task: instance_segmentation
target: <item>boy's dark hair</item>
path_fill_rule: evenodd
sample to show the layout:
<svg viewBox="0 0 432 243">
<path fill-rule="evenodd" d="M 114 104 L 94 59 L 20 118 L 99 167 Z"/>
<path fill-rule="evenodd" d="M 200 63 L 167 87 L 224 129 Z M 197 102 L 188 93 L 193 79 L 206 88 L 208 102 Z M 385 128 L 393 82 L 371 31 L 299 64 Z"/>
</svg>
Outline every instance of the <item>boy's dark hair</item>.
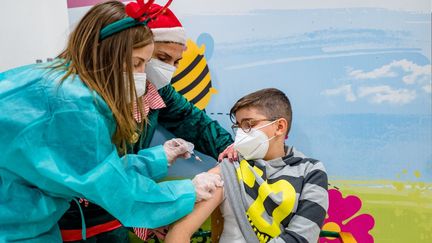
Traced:
<svg viewBox="0 0 432 243">
<path fill-rule="evenodd" d="M 269 119 L 274 119 L 285 118 L 287 121 L 287 135 L 289 132 L 291 127 L 292 119 L 292 111 L 290 102 L 287 96 L 281 91 L 275 88 L 267 88 L 249 94 L 239 99 L 230 110 L 230 117 L 232 121 L 235 121 L 235 115 L 238 110 L 245 108 L 255 108 Z"/>
</svg>

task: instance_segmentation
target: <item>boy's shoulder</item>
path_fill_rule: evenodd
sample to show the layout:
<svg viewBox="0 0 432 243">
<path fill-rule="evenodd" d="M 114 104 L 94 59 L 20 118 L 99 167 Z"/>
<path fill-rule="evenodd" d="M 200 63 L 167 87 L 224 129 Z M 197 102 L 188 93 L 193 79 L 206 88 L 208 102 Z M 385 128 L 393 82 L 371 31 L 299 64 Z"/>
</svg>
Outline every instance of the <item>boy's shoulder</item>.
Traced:
<svg viewBox="0 0 432 243">
<path fill-rule="evenodd" d="M 312 158 L 307 156 L 302 152 L 293 147 L 287 147 L 287 155 L 281 158 L 287 165 L 291 165 L 291 166 L 295 165 L 306 164 L 306 163 L 314 165 L 321 162 L 320 160 Z"/>
<path fill-rule="evenodd" d="M 301 152 L 292 148 L 291 153 L 287 153 L 287 155 L 282 159 L 285 164 L 282 168 L 271 176 L 273 178 L 284 178 L 294 185 L 297 191 L 302 190 L 304 184 L 307 183 L 316 185 L 321 187 L 327 190 L 328 181 L 327 177 L 327 173 L 323 163 L 319 160 L 307 157 Z"/>
<path fill-rule="evenodd" d="M 287 174 L 291 176 L 298 177 L 306 178 L 312 172 L 321 174 L 326 175 L 326 170 L 323 163 L 321 161 L 307 156 L 303 153 L 297 150 L 293 147 L 289 147 L 287 151 L 287 155 L 280 159 L 284 162 L 284 167 L 280 169 L 278 174 Z"/>
</svg>

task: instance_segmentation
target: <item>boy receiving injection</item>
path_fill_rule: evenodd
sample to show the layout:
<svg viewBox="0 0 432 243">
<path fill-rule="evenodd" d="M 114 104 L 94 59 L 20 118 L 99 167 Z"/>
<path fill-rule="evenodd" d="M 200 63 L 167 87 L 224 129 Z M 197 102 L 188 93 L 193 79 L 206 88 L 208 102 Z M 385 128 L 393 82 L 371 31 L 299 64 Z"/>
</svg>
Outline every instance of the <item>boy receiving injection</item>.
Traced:
<svg viewBox="0 0 432 243">
<path fill-rule="evenodd" d="M 192 235 L 219 205 L 223 220 L 223 230 L 219 241 L 233 243 L 268 242 L 317 242 L 322 225 L 328 208 L 327 177 L 323 164 L 318 160 L 307 158 L 292 147 L 284 144 L 291 127 L 292 113 L 290 102 L 286 95 L 278 89 L 271 88 L 257 91 L 247 95 L 237 101 L 231 110 L 230 114 L 235 120 L 233 127 L 235 135 L 234 147 L 240 154 L 239 161 L 231 163 L 226 159 L 218 166 L 209 171 L 222 175 L 224 182 L 224 188 L 217 188 L 213 198 L 196 204 L 193 212 L 172 225 L 164 242 L 189 242 Z"/>
</svg>

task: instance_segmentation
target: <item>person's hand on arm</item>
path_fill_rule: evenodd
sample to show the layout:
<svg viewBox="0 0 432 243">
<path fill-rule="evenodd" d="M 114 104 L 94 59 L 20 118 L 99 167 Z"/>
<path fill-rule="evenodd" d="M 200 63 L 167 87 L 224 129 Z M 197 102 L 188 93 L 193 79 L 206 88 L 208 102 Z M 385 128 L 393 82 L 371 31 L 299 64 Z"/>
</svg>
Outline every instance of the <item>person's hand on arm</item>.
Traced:
<svg viewBox="0 0 432 243">
<path fill-rule="evenodd" d="M 196 201 L 199 202 L 203 200 L 207 200 L 211 198 L 216 190 L 224 185 L 220 175 L 215 173 L 205 172 L 204 172 L 195 176 L 192 182 L 195 188 L 196 196 Z"/>
<path fill-rule="evenodd" d="M 196 203 L 193 212 L 183 218 L 179 220 L 171 226 L 166 237 L 164 242 L 169 243 L 188 243 L 193 235 L 211 214 L 215 209 L 222 202 L 223 198 L 223 187 L 216 187 L 210 199 Z M 220 171 L 219 167 L 215 167 L 207 173 L 210 174 L 219 176 Z"/>
<path fill-rule="evenodd" d="M 196 202 L 211 199 L 214 195 L 218 187 L 223 187 L 223 182 L 219 174 L 211 173 L 204 172 L 197 175 L 195 177 L 192 181 L 195 191 L 196 198 Z M 157 229 L 146 229 L 142 228 L 134 227 L 134 231 L 137 236 L 143 240 L 147 240 L 150 236 L 154 234 L 159 239 L 164 239 L 167 232 L 164 232 L 168 229 L 168 225 Z M 143 152 L 147 152 L 148 149 L 140 151 Z M 187 143 L 184 139 L 183 141 Z"/>
<path fill-rule="evenodd" d="M 228 146 L 223 152 L 219 154 L 218 158 L 218 162 L 222 162 L 223 159 L 227 157 L 230 162 L 238 161 L 238 154 L 236 150 L 234 148 L 234 144 L 232 144 Z"/>
</svg>

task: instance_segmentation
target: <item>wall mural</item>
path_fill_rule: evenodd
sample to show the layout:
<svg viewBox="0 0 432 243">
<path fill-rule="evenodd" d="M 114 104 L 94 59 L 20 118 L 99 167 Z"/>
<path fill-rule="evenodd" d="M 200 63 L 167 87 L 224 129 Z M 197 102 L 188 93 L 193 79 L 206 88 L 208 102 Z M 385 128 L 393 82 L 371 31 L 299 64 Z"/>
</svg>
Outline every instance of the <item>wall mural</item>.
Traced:
<svg viewBox="0 0 432 243">
<path fill-rule="evenodd" d="M 172 8 L 181 20 L 190 38 L 187 51 L 173 82 L 175 88 L 229 130 L 230 122 L 227 113 L 236 100 L 248 93 L 266 87 L 275 87 L 285 91 L 292 101 L 294 115 L 292 132 L 286 142 L 311 157 L 322 160 L 326 165 L 332 187 L 330 191 L 330 208 L 323 229 L 342 233 L 344 242 L 432 242 L 432 172 L 431 17 L 430 1 L 416 0 L 407 5 L 404 1 L 391 1 L 385 0 L 372 2 L 332 0 L 324 4 L 319 1 L 243 1 L 210 1 L 205 5 L 199 0 L 174 1 Z M 211 167 L 213 163 L 200 164 L 195 162 L 183 161 L 172 166 L 171 176 L 188 176 Z M 89 8 L 80 2 L 80 7 L 69 5 L 71 24 Z M 166 131 L 158 131 L 154 145 L 170 136 Z M 319 242 L 342 242 L 340 238 L 322 237 Z M 87 1 L 92 4 L 97 1 Z"/>
<path fill-rule="evenodd" d="M 189 39 L 186 44 L 186 50 L 183 54 L 182 60 L 180 60 L 178 68 L 174 74 L 174 76 L 171 82 L 174 88 L 187 99 L 194 104 L 201 110 L 205 109 L 209 103 L 212 95 L 217 93 L 216 89 L 212 87 L 211 74 L 207 64 L 207 61 L 212 55 L 205 49 L 209 47 L 212 48 L 213 42 L 210 35 L 202 34 L 198 39 L 197 43 L 207 42 L 207 44 L 203 43 L 200 45 Z"/>
</svg>

